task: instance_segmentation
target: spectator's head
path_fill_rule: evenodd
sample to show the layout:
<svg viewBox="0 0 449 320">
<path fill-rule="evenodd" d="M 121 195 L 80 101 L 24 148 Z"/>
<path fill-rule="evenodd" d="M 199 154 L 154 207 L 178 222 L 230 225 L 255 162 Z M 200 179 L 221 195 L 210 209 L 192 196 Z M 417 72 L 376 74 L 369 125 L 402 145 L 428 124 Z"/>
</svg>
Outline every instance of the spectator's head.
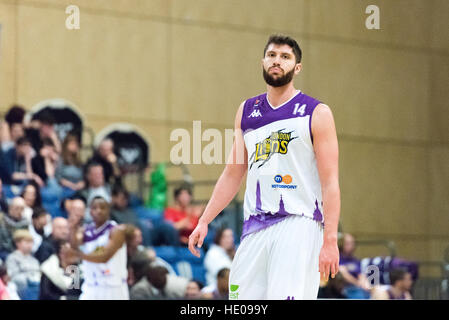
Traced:
<svg viewBox="0 0 449 320">
<path fill-rule="evenodd" d="M 229 290 L 228 292 L 229 283 L 229 279 L 230 269 L 228 268 L 221 268 L 217 274 L 217 288 L 220 295 L 224 297 L 225 296 L 227 297 Z"/>
<path fill-rule="evenodd" d="M 51 156 L 56 153 L 57 153 L 55 146 L 52 139 L 47 137 L 46 137 L 42 139 L 42 146 L 39 152 L 42 157 L 45 158 Z"/>
<path fill-rule="evenodd" d="M 29 231 L 25 229 L 19 229 L 14 232 L 13 236 L 13 240 L 18 251 L 19 250 L 22 254 L 26 255 L 30 254 L 32 250 L 33 242 L 33 238 Z"/>
<path fill-rule="evenodd" d="M 30 140 L 26 137 L 20 137 L 16 142 L 16 152 L 19 157 L 23 157 L 30 152 L 31 152 L 32 148 Z"/>
<path fill-rule="evenodd" d="M 53 240 L 69 240 L 69 228 L 67 219 L 66 219 L 62 217 L 55 217 L 52 221 L 52 236 Z"/>
<path fill-rule="evenodd" d="M 150 266 L 150 267 L 147 274 L 147 278 L 150 283 L 157 289 L 162 291 L 165 287 L 167 283 L 167 278 L 168 270 L 165 268 L 161 266 Z"/>
<path fill-rule="evenodd" d="M 188 299 L 200 299 L 202 295 L 201 293 L 201 289 L 205 286 L 199 281 L 195 280 L 191 280 L 188 284 L 186 289 L 185 298 Z"/>
<path fill-rule="evenodd" d="M 231 250 L 235 247 L 233 230 L 230 228 L 221 228 L 217 230 L 217 231 L 214 238 L 214 243 L 219 246 L 226 250 Z"/>
<path fill-rule="evenodd" d="M 18 221 L 22 220 L 23 216 L 23 212 L 25 208 L 25 202 L 23 198 L 21 197 L 17 197 L 13 198 L 8 208 L 8 213 L 11 218 L 17 221 Z"/>
<path fill-rule="evenodd" d="M 82 221 L 84 217 L 86 209 L 86 202 L 84 199 L 80 198 L 76 198 L 74 199 L 66 199 L 65 204 L 65 208 L 68 214 L 68 217 L 69 221 Z"/>
<path fill-rule="evenodd" d="M 48 213 L 44 208 L 40 207 L 36 207 L 33 211 L 32 218 L 32 222 L 33 226 L 37 233 L 42 235 L 43 234 L 45 225 L 48 223 Z"/>
<path fill-rule="evenodd" d="M 26 110 L 22 107 L 17 105 L 13 105 L 8 111 L 5 116 L 5 120 L 8 124 L 9 126 L 10 134 L 12 141 L 16 142 L 19 138 L 24 136 L 24 129 L 23 122 Z"/>
<path fill-rule="evenodd" d="M 134 282 L 138 282 L 140 279 L 148 274 L 150 270 L 151 260 L 144 250 L 143 252 L 138 252 L 131 258 L 131 262 L 130 264 L 133 274 L 134 278 Z"/>
<path fill-rule="evenodd" d="M 93 162 L 88 164 L 86 171 L 86 178 L 88 187 L 95 188 L 101 187 L 104 186 L 105 182 L 103 168 L 100 163 Z"/>
<path fill-rule="evenodd" d="M 392 286 L 398 289 L 403 292 L 411 291 L 410 290 L 411 288 L 413 283 L 412 276 L 410 272 L 405 268 L 397 268 L 392 270 L 391 270 L 389 274 L 390 282 L 391 286 Z"/>
<path fill-rule="evenodd" d="M 99 154 L 101 158 L 105 159 L 110 155 L 108 154 L 114 153 L 114 143 L 112 139 L 107 138 L 102 141 L 101 142 L 98 147 L 98 154 Z"/>
<path fill-rule="evenodd" d="M 54 131 L 54 123 L 56 122 L 54 117 L 50 111 L 43 111 L 39 116 L 37 120 L 39 120 L 40 124 L 40 134 L 42 138 L 47 137 L 51 137 Z"/>
<path fill-rule="evenodd" d="M 25 201 L 26 206 L 30 207 L 31 208 L 39 207 L 42 205 L 42 201 L 40 191 L 40 189 L 36 182 L 32 181 L 30 181 L 23 189 L 21 195 Z"/>
<path fill-rule="evenodd" d="M 109 220 L 110 214 L 110 206 L 108 202 L 103 197 L 99 196 L 93 198 L 90 205 L 90 212 L 93 220 L 97 226 L 101 226 L 102 225 L 108 220 Z"/>
<path fill-rule="evenodd" d="M 117 186 L 113 188 L 112 193 L 112 201 L 113 207 L 119 210 L 123 210 L 127 208 L 129 203 L 129 193 L 123 188 L 119 186 Z"/>
<path fill-rule="evenodd" d="M 80 156 L 80 143 L 77 135 L 73 133 L 68 133 L 65 138 L 62 144 L 62 159 L 65 165 L 75 165 L 77 166 L 81 165 Z"/>
<path fill-rule="evenodd" d="M 356 250 L 356 246 L 355 239 L 351 234 L 347 233 L 345 233 L 339 240 L 339 249 L 340 253 L 344 256 L 352 256 Z"/>
<path fill-rule="evenodd" d="M 186 207 L 191 204 L 192 198 L 192 192 L 190 188 L 186 186 L 180 186 L 174 190 L 174 198 L 176 203 L 182 207 Z"/>
<path fill-rule="evenodd" d="M 26 112 L 24 108 L 18 105 L 13 105 L 7 112 L 5 115 L 5 121 L 10 125 L 14 123 L 23 123 L 24 117 Z"/>
<path fill-rule="evenodd" d="M 75 256 L 69 256 L 62 254 L 62 249 L 66 247 L 70 247 L 69 241 L 67 240 L 60 239 L 56 241 L 55 242 L 55 252 L 59 259 L 60 265 L 62 267 L 65 269 L 68 266 L 72 265 L 76 265 L 77 263 L 78 258 Z"/>
</svg>

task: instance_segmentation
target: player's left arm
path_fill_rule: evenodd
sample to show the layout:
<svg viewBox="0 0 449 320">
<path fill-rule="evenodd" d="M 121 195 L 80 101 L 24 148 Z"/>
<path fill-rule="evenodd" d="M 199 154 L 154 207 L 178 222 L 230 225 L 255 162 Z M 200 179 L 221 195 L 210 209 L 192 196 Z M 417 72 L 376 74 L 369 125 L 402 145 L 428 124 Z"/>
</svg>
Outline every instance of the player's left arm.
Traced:
<svg viewBox="0 0 449 320">
<path fill-rule="evenodd" d="M 82 253 L 84 252 L 79 252 L 79 258 L 90 262 L 99 263 L 106 263 L 122 246 L 126 240 L 126 229 L 125 225 L 118 225 L 111 231 L 110 238 L 106 246 L 102 250 L 98 251 L 88 254 Z"/>
<path fill-rule="evenodd" d="M 325 224 L 324 233 L 324 240 L 319 259 L 319 270 L 323 279 L 328 279 L 330 273 L 333 277 L 338 273 L 339 261 L 339 253 L 337 244 L 338 232 L 338 224 L 340 213 L 340 192 L 338 174 L 338 155 L 339 157 L 338 144 L 335 123 L 331 109 L 326 104 L 319 104 L 315 109 L 313 113 L 311 127 L 312 125 L 313 144 L 322 191 L 323 203 L 323 211 Z"/>
</svg>

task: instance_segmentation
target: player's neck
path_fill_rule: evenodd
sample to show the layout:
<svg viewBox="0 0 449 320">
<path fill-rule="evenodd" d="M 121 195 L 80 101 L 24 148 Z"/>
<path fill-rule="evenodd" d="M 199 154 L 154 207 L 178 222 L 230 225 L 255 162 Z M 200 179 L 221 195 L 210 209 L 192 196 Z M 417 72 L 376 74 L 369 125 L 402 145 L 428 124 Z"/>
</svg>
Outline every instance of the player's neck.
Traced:
<svg viewBox="0 0 449 320">
<path fill-rule="evenodd" d="M 284 86 L 280 87 L 275 87 L 268 85 L 267 88 L 267 98 L 272 107 L 275 108 L 281 105 L 292 98 L 297 92 L 298 90 L 294 88 L 293 84 L 291 81 L 290 83 Z"/>
</svg>

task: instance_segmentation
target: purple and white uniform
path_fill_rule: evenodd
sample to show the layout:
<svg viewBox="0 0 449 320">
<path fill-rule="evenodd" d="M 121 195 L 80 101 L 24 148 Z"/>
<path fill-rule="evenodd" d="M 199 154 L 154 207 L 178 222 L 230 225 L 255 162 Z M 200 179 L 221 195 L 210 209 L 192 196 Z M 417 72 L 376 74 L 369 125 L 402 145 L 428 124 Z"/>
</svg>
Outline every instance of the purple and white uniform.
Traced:
<svg viewBox="0 0 449 320">
<path fill-rule="evenodd" d="M 248 169 L 244 202 L 244 222 L 240 245 L 233 262 L 230 278 L 230 299 L 236 299 L 304 299 L 316 299 L 319 285 L 318 258 L 322 243 L 324 221 L 321 188 L 313 145 L 313 138 L 311 132 L 311 122 L 313 111 L 320 102 L 298 90 L 290 100 L 275 108 L 271 106 L 266 93 L 249 99 L 244 104 L 241 125 L 244 140 L 248 155 Z"/>
<path fill-rule="evenodd" d="M 127 252 L 126 243 L 105 263 L 95 263 L 83 260 L 81 267 L 83 273 L 84 281 L 81 288 L 82 292 L 80 300 L 129 300 L 129 292 L 127 284 L 127 278 L 128 274 L 127 267 Z M 118 224 L 114 221 L 106 221 L 98 230 L 93 222 L 87 225 L 84 232 L 84 243 L 80 248 L 84 254 L 89 254 L 102 249 L 106 246 L 109 241 L 111 231 Z"/>
</svg>

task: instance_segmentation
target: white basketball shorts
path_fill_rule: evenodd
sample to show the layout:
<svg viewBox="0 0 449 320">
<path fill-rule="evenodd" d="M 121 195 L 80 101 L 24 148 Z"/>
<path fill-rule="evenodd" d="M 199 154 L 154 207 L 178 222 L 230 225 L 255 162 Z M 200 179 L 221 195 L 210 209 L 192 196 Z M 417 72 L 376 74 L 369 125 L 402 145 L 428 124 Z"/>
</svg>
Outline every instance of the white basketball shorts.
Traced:
<svg viewBox="0 0 449 320">
<path fill-rule="evenodd" d="M 78 300 L 129 300 L 129 290 L 126 283 L 120 286 L 91 286 L 84 283 L 81 288 L 82 292 Z"/>
<path fill-rule="evenodd" d="M 274 300 L 284 300 L 317 299 L 320 280 L 319 265 L 319 256 L 323 241 L 323 228 L 320 223 L 306 217 L 293 215 L 273 225 L 249 235 L 244 238 L 239 246 L 231 266 L 229 285 L 229 300 L 259 300 L 263 299 Z"/>
</svg>

